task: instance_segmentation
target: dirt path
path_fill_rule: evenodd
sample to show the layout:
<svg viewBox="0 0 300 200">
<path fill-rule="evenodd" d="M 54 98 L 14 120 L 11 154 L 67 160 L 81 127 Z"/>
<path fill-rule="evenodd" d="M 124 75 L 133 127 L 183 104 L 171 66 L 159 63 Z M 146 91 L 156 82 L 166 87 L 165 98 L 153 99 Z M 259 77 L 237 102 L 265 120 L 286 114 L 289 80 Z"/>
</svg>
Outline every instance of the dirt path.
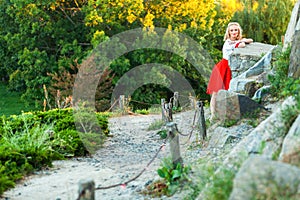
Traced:
<svg viewBox="0 0 300 200">
<path fill-rule="evenodd" d="M 96 187 L 103 187 L 124 182 L 129 180 L 137 175 L 147 164 L 157 151 L 163 142 L 156 133 L 158 131 L 147 131 L 148 126 L 156 120 L 161 119 L 161 115 L 147 115 L 143 116 L 127 116 L 111 118 L 109 124 L 112 137 L 108 139 L 103 148 L 90 158 L 79 158 L 63 161 L 55 161 L 52 168 L 42 171 L 36 172 L 36 174 L 28 177 L 13 189 L 4 193 L 4 199 L 9 200 L 36 200 L 40 199 L 47 200 L 75 200 L 78 195 L 78 182 L 83 179 L 93 179 L 95 183 Z M 145 186 L 146 184 L 159 178 L 156 171 L 159 167 L 162 159 L 170 155 L 167 144 L 165 150 L 161 151 L 155 160 L 140 177 L 130 183 L 125 187 L 116 187 L 104 190 L 96 190 L 96 199 L 106 200 L 113 199 L 148 199 L 139 193 Z M 194 113 L 190 111 L 174 116 L 174 121 L 178 123 L 181 130 L 185 130 L 187 134 L 192 128 L 193 117 Z M 183 154 L 189 146 L 182 146 L 181 150 Z"/>
</svg>

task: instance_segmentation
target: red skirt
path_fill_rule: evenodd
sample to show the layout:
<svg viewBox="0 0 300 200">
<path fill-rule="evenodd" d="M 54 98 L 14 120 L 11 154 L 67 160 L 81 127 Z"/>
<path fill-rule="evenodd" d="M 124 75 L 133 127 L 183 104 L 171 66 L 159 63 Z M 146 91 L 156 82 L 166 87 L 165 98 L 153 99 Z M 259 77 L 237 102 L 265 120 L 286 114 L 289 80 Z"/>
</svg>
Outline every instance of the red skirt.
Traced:
<svg viewBox="0 0 300 200">
<path fill-rule="evenodd" d="M 231 78 L 231 70 L 228 64 L 228 60 L 224 59 L 223 58 L 220 62 L 215 65 L 212 71 L 208 85 L 207 90 L 207 94 L 212 94 L 213 92 L 217 92 L 221 89 L 224 89 L 228 91 Z"/>
</svg>

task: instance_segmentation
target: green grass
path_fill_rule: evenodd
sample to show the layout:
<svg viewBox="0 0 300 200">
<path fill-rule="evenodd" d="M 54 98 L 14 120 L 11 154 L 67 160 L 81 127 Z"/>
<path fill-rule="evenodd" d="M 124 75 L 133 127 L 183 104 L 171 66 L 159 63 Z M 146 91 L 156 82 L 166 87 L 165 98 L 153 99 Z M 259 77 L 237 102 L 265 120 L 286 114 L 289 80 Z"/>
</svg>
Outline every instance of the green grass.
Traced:
<svg viewBox="0 0 300 200">
<path fill-rule="evenodd" d="M 26 112 L 29 111 L 36 110 L 35 106 L 31 104 L 24 102 L 20 99 L 21 93 L 16 92 L 12 92 L 7 90 L 5 85 L 1 83 L 0 84 L 0 116 L 5 115 L 7 116 L 16 114 L 17 115 L 22 113 L 22 111 Z"/>
<path fill-rule="evenodd" d="M 105 136 L 109 133 L 108 124 L 109 113 L 96 113 L 97 119 L 92 125 L 87 123 L 90 115 L 82 116 L 81 122 L 85 125 L 89 125 L 89 128 L 98 125 L 104 134 L 99 135 L 99 129 L 94 132 L 90 131 L 82 138 L 81 132 L 77 131 L 73 115 L 73 111 L 70 107 L 65 109 L 55 109 L 43 112 L 43 111 L 28 112 L 17 115 L 6 116 L 4 115 L 0 116 L 0 196 L 8 189 L 14 187 L 15 183 L 26 175 L 47 166 L 51 166 L 53 160 L 64 159 L 74 157 L 90 155 L 90 149 L 94 150 L 96 146 L 100 148 Z M 87 126 L 85 130 L 89 131 Z"/>
</svg>

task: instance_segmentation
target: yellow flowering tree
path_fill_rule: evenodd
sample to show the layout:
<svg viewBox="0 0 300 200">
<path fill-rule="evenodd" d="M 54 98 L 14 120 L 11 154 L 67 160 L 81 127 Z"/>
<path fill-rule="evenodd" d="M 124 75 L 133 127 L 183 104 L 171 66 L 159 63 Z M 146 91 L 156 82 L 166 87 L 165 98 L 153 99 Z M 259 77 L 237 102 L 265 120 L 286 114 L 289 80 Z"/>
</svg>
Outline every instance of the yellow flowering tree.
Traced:
<svg viewBox="0 0 300 200">
<path fill-rule="evenodd" d="M 277 44 L 281 41 L 281 37 L 284 35 L 290 19 L 290 15 L 296 0 L 241 0 L 242 6 L 242 10 L 235 13 L 233 19 L 241 23 L 243 27 L 244 31 L 247 36 L 252 38 L 256 41 L 261 42 L 273 44 Z"/>
</svg>

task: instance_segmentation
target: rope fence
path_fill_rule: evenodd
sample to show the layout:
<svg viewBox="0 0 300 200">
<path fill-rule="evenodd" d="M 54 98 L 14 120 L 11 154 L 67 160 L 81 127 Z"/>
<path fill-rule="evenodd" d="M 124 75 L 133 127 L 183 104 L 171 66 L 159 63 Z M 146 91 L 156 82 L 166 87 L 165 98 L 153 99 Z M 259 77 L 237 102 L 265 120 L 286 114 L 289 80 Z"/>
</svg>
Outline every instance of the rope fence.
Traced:
<svg viewBox="0 0 300 200">
<path fill-rule="evenodd" d="M 166 138 L 154 155 L 143 169 L 135 176 L 127 181 L 103 187 L 95 187 L 95 184 L 93 180 L 81 180 L 79 183 L 78 197 L 77 200 L 95 200 L 95 190 L 103 190 L 112 188 L 117 187 L 126 187 L 127 184 L 137 179 L 144 173 L 157 157 L 161 151 L 168 141 L 170 145 L 170 152 L 172 161 L 174 165 L 177 165 L 178 163 L 183 164 L 183 160 L 181 156 L 180 149 L 179 136 L 188 137 L 187 143 L 190 139 L 196 127 L 197 127 L 196 122 L 198 122 L 199 129 L 202 140 L 206 140 L 206 128 L 204 114 L 204 102 L 198 100 L 194 97 L 190 96 L 185 96 L 183 97 L 189 99 L 189 108 L 196 110 L 193 117 L 193 122 L 191 131 L 187 134 L 180 132 L 177 125 L 173 120 L 173 109 L 177 109 L 179 106 L 179 99 L 180 95 L 176 91 L 171 99 L 167 103 L 165 99 L 161 99 L 161 105 L 156 104 L 161 107 L 162 120 L 165 124 L 165 127 L 167 127 L 167 136 Z M 142 103 L 144 102 L 133 101 L 130 97 L 126 98 L 124 95 L 120 95 L 120 97 L 114 101 L 112 105 L 109 109 L 110 112 L 114 107 L 118 106 L 119 110 L 125 113 L 128 109 L 129 103 L 130 101 L 135 102 Z M 150 105 L 152 104 L 143 103 L 146 105 Z M 198 115 L 198 121 L 196 119 Z"/>
</svg>

